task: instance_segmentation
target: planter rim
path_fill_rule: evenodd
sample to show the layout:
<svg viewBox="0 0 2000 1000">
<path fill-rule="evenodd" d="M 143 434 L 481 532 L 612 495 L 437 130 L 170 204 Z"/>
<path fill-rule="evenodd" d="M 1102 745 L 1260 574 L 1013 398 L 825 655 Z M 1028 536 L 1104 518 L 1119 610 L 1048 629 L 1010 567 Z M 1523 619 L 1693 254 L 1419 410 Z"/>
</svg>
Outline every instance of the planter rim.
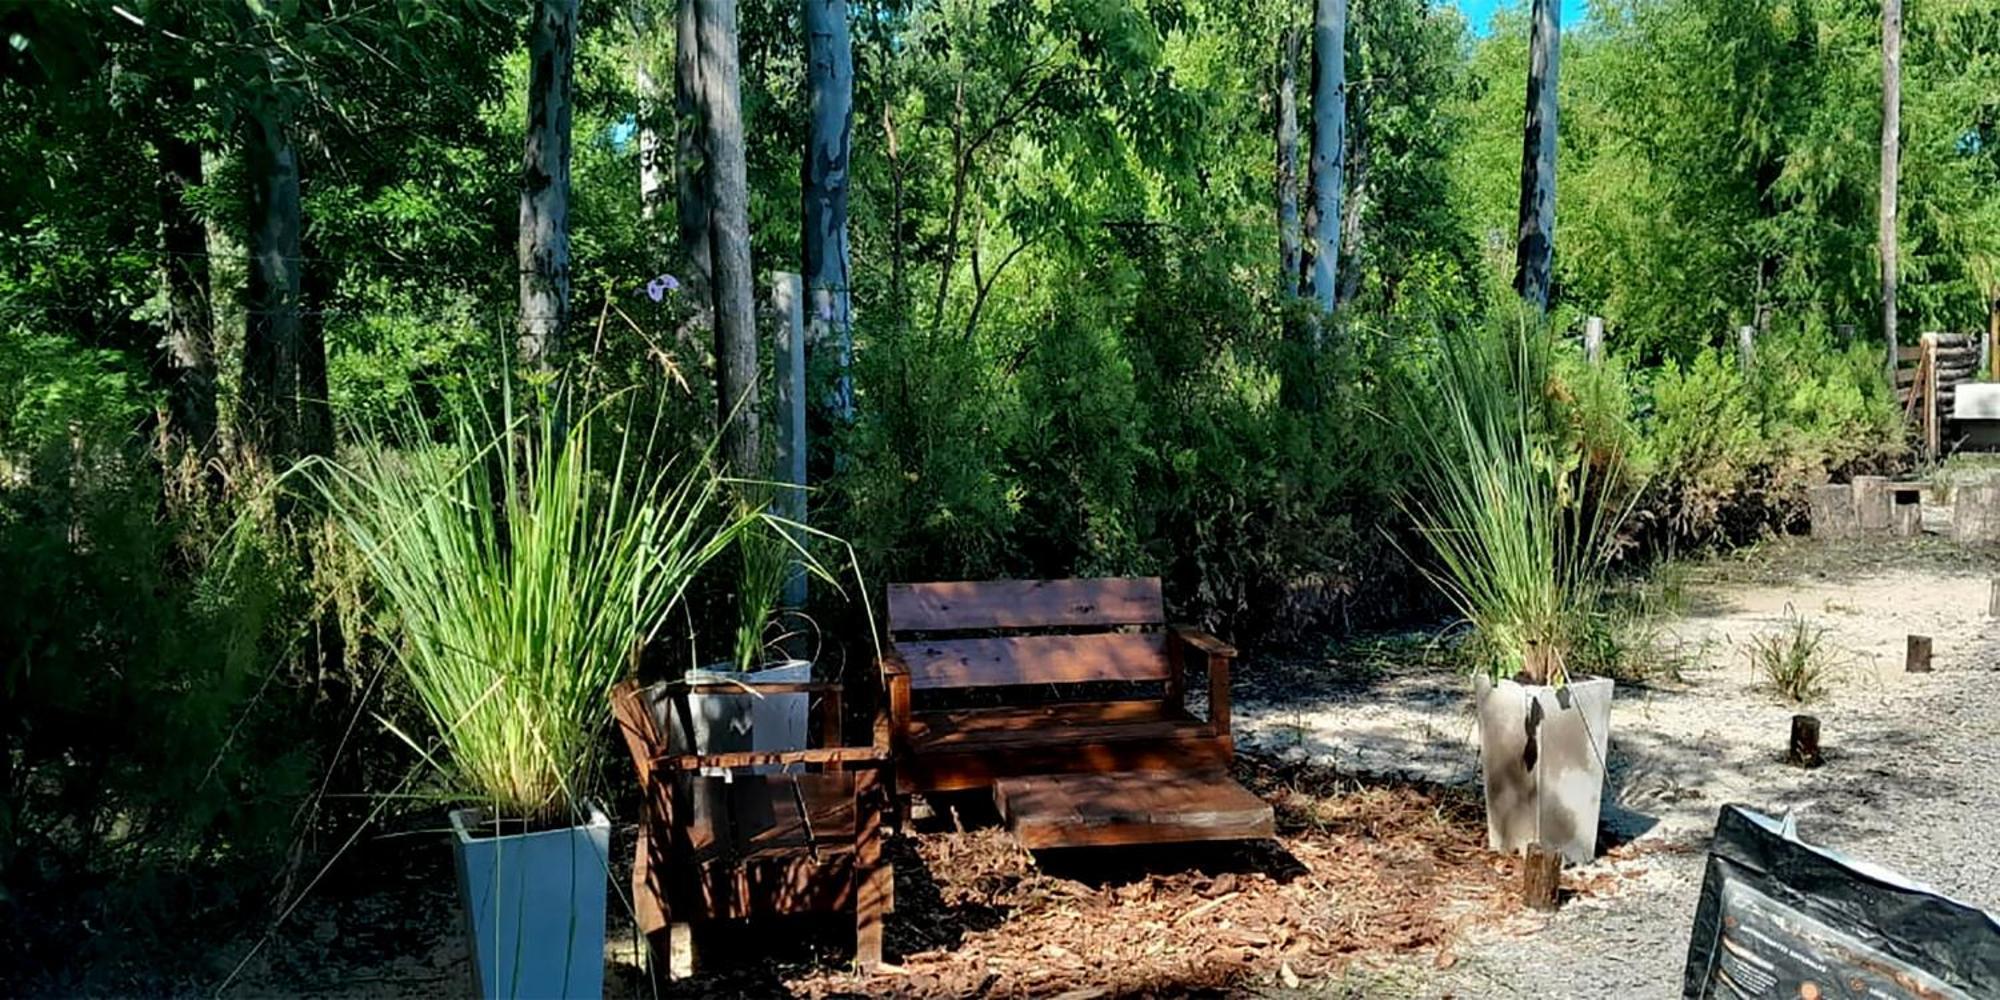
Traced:
<svg viewBox="0 0 2000 1000">
<path fill-rule="evenodd" d="M 467 806 L 450 810 L 448 816 L 454 840 L 460 844 L 483 843 L 505 840 L 517 841 L 530 838 L 568 835 L 578 830 L 603 828 L 608 829 L 611 821 L 600 802 L 593 798 L 581 803 L 587 811 L 584 821 L 566 826 L 516 833 L 508 833 L 495 836 L 475 832 L 493 818 L 483 806 Z"/>
<path fill-rule="evenodd" d="M 1511 678 L 1495 680 L 1483 673 L 1473 674 L 1475 688 L 1482 683 L 1494 687 L 1511 686 L 1529 690 L 1550 690 L 1602 683 L 1616 686 L 1614 678 L 1596 675 L 1579 675 L 1573 676 L 1561 684 L 1534 684 L 1524 683 Z"/>
<path fill-rule="evenodd" d="M 762 665 L 750 671 L 735 670 L 730 663 L 720 662 L 687 669 L 687 678 L 697 678 L 745 679 L 752 683 L 763 674 L 803 667 L 809 668 L 815 665 L 813 660 L 797 658 L 767 661 Z"/>
</svg>

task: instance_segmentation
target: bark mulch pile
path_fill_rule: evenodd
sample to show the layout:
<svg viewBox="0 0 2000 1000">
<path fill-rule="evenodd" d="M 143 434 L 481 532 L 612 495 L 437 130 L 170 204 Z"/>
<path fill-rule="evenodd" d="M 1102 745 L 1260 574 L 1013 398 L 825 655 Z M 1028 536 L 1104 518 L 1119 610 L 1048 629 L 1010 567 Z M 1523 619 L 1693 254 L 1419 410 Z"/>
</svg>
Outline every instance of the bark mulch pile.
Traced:
<svg viewBox="0 0 2000 1000">
<path fill-rule="evenodd" d="M 897 910 L 887 922 L 887 969 L 863 978 L 844 968 L 845 936 L 827 927 L 782 955 L 771 952 L 773 941 L 795 933 L 749 931 L 740 955 L 665 993 L 714 996 L 782 992 L 801 996 L 1042 997 L 1178 996 L 1264 986 L 1295 987 L 1338 976 L 1352 964 L 1391 957 L 1449 966 L 1455 932 L 1469 923 L 1491 921 L 1517 910 L 1515 862 L 1486 851 L 1483 815 L 1475 792 L 1437 786 L 1359 781 L 1319 768 L 1240 759 L 1237 775 L 1276 808 L 1280 835 L 1276 843 L 1104 849 L 1032 857 L 991 826 L 901 837 L 891 843 L 897 870 Z"/>
</svg>

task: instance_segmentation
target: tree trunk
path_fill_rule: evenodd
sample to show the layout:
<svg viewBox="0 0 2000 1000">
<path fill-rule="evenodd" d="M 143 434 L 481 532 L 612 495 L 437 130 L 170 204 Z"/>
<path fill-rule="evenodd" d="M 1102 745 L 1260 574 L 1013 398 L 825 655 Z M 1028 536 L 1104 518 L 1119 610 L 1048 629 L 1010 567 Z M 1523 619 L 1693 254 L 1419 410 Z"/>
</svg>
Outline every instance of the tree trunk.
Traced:
<svg viewBox="0 0 2000 1000">
<path fill-rule="evenodd" d="M 747 165 L 740 103 L 736 0 L 698 0 L 704 135 L 706 141 L 713 312 L 720 451 L 732 473 L 745 478 L 760 476 L 758 364 L 748 223 Z"/>
<path fill-rule="evenodd" d="M 1880 163 L 1879 237 L 1883 327 L 1886 349 L 1884 370 L 1893 384 L 1897 365 L 1898 345 L 1898 197 L 1900 142 L 1900 84 L 1902 17 L 1902 0 L 1884 0 L 1882 31 L 1883 96 Z"/>
<path fill-rule="evenodd" d="M 852 420 L 850 254 L 848 224 L 852 122 L 852 53 L 846 0 L 802 0 L 802 19 L 807 41 L 807 97 L 812 130 L 802 166 L 802 266 L 811 304 L 809 345 L 831 350 L 835 375 L 825 404 L 831 418 L 843 424 Z"/>
<path fill-rule="evenodd" d="M 627 12 L 632 31 L 634 86 L 637 102 L 635 123 L 639 162 L 639 186 L 641 217 L 650 239 L 654 234 L 660 207 L 668 198 L 667 172 L 668 168 L 665 136 L 670 95 L 658 55 L 660 26 L 655 0 L 629 0 Z"/>
<path fill-rule="evenodd" d="M 1539 311 L 1546 312 L 1550 299 L 1556 200 L 1556 160 L 1558 125 L 1557 93 L 1560 49 L 1559 0 L 1533 0 L 1531 33 L 1518 221 L 1516 290 Z"/>
<path fill-rule="evenodd" d="M 213 452 L 216 430 L 216 371 L 213 339 L 214 319 L 210 304 L 206 225 L 187 202 L 187 191 L 203 184 L 202 150 L 199 144 L 167 131 L 155 138 L 159 170 L 158 201 L 161 221 L 162 269 L 168 314 L 161 361 L 168 391 L 169 431 L 177 446 L 207 456 Z"/>
<path fill-rule="evenodd" d="M 700 304 L 702 315 L 695 318 L 698 325 L 706 322 L 713 266 L 710 249 L 709 208 L 705 174 L 707 160 L 703 110 L 703 56 L 699 30 L 701 0 L 678 0 L 676 11 L 675 78 L 676 129 L 676 211 L 681 244 L 688 263 L 684 284 L 690 301 Z"/>
<path fill-rule="evenodd" d="M 248 117 L 244 151 L 249 175 L 251 218 L 242 386 L 243 440 L 255 446 L 263 457 L 274 461 L 288 455 L 295 444 L 295 423 L 301 331 L 301 211 L 297 158 L 284 126 L 273 111 L 260 111 Z"/>
<path fill-rule="evenodd" d="M 1343 304 L 1352 300 L 1358 292 L 1363 271 L 1362 258 L 1364 239 L 1363 223 L 1370 192 L 1371 167 L 1367 91 L 1365 87 L 1356 97 L 1348 121 L 1348 148 L 1347 169 L 1351 179 L 1349 192 L 1344 200 L 1341 233 L 1346 265 L 1341 271 L 1336 303 Z"/>
<path fill-rule="evenodd" d="M 1312 293 L 1324 314 L 1333 312 L 1338 281 L 1345 122 L 1345 44 L 1348 0 L 1316 0 L 1314 31 L 1315 76 L 1313 106 L 1314 130 L 1311 168 L 1314 196 Z"/>
<path fill-rule="evenodd" d="M 518 243 L 519 293 L 518 353 L 520 362 L 529 368 L 550 369 L 562 350 L 569 318 L 571 269 L 568 223 L 572 119 L 573 68 L 577 37 L 577 0 L 536 0 L 528 37 L 529 76 L 527 129 L 520 194 Z"/>
<path fill-rule="evenodd" d="M 1302 41 L 1301 32 L 1288 25 L 1280 34 L 1277 73 L 1275 84 L 1277 108 L 1275 194 L 1277 206 L 1278 238 L 1280 261 L 1280 296 L 1288 299 L 1297 293 L 1302 256 L 1298 164 L 1299 127 L 1297 103 L 1297 74 Z"/>
</svg>

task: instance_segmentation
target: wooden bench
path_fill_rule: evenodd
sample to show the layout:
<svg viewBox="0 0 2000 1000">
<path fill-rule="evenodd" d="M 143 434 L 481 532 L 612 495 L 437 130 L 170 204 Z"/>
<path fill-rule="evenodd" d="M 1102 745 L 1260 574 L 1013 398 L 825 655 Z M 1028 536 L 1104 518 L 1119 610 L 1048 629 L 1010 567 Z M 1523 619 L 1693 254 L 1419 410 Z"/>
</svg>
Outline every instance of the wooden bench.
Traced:
<svg viewBox="0 0 2000 1000">
<path fill-rule="evenodd" d="M 655 951 L 665 951 L 669 979 L 693 974 L 693 925 L 699 922 L 815 912 L 853 912 L 856 924 L 856 964 L 870 970 L 880 963 L 883 915 L 894 910 L 891 866 L 882 854 L 882 820 L 888 797 L 881 771 L 889 764 L 887 720 L 878 720 L 871 747 L 839 747 L 840 685 L 823 682 L 758 685 L 759 693 L 816 693 L 825 746 L 799 751 L 745 751 L 703 755 L 670 753 L 658 688 L 644 690 L 628 679 L 613 691 L 614 716 L 633 758 L 643 790 L 643 814 L 638 830 L 632 883 L 635 921 Z"/>
<path fill-rule="evenodd" d="M 1003 819 L 1030 848 L 1270 837 L 1271 809 L 1226 774 L 1234 751 L 1229 728 L 1229 668 L 1235 649 L 1198 629 L 1166 625 L 1160 582 L 1147 578 L 892 584 L 887 603 L 890 643 L 880 660 L 899 795 L 990 788 Z M 1190 659 L 1203 668 L 1207 687 L 1207 717 L 1196 717 L 1184 705 L 1184 679 Z M 916 697 L 962 703 L 915 706 Z M 1056 695 L 1055 700 L 1032 701 L 1023 694 Z"/>
</svg>

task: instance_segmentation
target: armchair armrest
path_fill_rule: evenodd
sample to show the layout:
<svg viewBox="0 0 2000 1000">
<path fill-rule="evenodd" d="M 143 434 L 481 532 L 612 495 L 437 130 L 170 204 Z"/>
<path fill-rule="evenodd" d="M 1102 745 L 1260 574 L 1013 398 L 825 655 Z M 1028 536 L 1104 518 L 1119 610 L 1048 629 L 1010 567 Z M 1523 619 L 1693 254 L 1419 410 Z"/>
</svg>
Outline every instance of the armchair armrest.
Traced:
<svg viewBox="0 0 2000 1000">
<path fill-rule="evenodd" d="M 1230 738 L 1230 663 L 1238 654 L 1235 648 L 1204 631 L 1190 626 L 1175 625 L 1169 627 L 1170 647 L 1173 653 L 1170 660 L 1175 665 L 1173 681 L 1179 682 L 1180 665 L 1183 661 L 1182 649 L 1191 649 L 1203 654 L 1209 701 L 1208 718 L 1209 726 L 1215 735 L 1226 740 Z"/>
<path fill-rule="evenodd" d="M 687 771 L 707 768 L 738 769 L 760 766 L 785 766 L 840 765 L 852 767 L 886 766 L 889 755 L 873 747 L 831 747 L 791 751 L 740 751 L 716 754 L 669 754 L 653 757 L 651 767 L 657 771 Z"/>
<path fill-rule="evenodd" d="M 900 744 L 909 730 L 911 710 L 911 680 L 909 668 L 903 655 L 893 644 L 883 649 L 879 661 L 883 685 L 884 713 L 878 718 L 877 741 L 885 750 Z"/>
</svg>

